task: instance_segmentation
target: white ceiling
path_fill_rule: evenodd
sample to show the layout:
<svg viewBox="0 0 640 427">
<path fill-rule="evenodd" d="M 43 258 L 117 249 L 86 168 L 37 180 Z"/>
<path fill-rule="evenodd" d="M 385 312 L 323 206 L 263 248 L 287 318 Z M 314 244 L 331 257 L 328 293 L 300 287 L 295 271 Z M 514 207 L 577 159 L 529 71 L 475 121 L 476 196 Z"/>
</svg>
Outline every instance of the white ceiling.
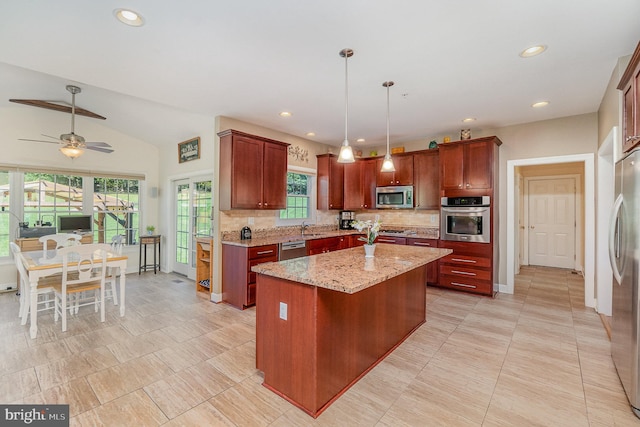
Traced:
<svg viewBox="0 0 640 427">
<path fill-rule="evenodd" d="M 418 0 L 254 0 L 236 1 L 188 0 L 179 2 L 148 0 L 34 0 L 0 1 L 0 107 L 33 108 L 9 103 L 8 98 L 71 100 L 65 84 L 76 83 L 84 90 L 77 98 L 77 105 L 107 117 L 106 126 L 159 145 L 174 143 L 193 136 L 194 130 L 221 114 L 303 137 L 312 130 L 318 142 L 339 145 L 344 138 L 344 60 L 338 54 L 342 48 L 354 48 L 355 54 L 349 61 L 349 139 L 355 146 L 384 144 L 386 128 L 386 90 L 381 83 L 391 79 L 391 144 L 449 134 L 456 140 L 460 128 L 484 129 L 597 111 L 617 58 L 631 54 L 640 39 L 640 2 L 636 0 L 456 0 L 450 1 Z M 113 10 L 125 6 L 142 14 L 147 22 L 140 29 L 126 26 L 114 19 Z M 548 50 L 539 56 L 522 60 L 518 53 L 534 44 L 547 44 Z M 549 99 L 551 105 L 542 109 L 531 109 L 532 102 Z M 294 115 L 284 120 L 277 113 L 290 110 Z M 468 126 L 460 121 L 467 116 L 478 120 Z M 356 138 L 366 138 L 366 144 L 356 144 Z M 69 117 L 52 111 L 66 121 Z"/>
</svg>

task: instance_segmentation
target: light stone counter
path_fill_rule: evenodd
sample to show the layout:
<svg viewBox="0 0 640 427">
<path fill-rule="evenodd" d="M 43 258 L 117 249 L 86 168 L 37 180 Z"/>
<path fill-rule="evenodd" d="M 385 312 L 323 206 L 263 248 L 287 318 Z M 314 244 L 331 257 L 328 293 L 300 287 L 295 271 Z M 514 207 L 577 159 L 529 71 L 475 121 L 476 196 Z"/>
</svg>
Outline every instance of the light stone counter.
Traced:
<svg viewBox="0 0 640 427">
<path fill-rule="evenodd" d="M 449 254 L 453 250 L 389 244 L 376 244 L 375 258 L 364 258 L 364 247 L 358 247 L 300 258 L 278 262 L 262 263 L 251 268 L 253 272 L 314 286 L 352 294 L 429 263 Z"/>
</svg>

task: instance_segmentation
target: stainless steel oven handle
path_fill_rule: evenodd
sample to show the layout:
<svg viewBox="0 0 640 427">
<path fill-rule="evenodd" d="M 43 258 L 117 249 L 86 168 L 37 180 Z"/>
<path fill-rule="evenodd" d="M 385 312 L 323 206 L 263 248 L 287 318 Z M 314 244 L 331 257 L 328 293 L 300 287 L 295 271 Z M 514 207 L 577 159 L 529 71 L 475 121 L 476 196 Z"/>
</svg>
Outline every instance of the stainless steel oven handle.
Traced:
<svg viewBox="0 0 640 427">
<path fill-rule="evenodd" d="M 450 207 L 442 206 L 441 211 L 445 213 L 483 213 L 489 210 L 489 207 Z"/>
</svg>

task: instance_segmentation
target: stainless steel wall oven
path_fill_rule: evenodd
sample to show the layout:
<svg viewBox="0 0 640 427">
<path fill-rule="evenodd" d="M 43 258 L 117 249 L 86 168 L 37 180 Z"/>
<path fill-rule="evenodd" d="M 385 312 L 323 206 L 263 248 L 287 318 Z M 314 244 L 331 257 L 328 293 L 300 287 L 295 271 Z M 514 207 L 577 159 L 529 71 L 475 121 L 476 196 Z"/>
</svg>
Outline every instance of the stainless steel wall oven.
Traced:
<svg viewBox="0 0 640 427">
<path fill-rule="evenodd" d="M 487 243 L 491 243 L 491 229 L 490 196 L 480 196 L 478 197 L 442 197 L 441 202 L 441 223 L 440 232 L 442 240 L 473 242 Z"/>
</svg>

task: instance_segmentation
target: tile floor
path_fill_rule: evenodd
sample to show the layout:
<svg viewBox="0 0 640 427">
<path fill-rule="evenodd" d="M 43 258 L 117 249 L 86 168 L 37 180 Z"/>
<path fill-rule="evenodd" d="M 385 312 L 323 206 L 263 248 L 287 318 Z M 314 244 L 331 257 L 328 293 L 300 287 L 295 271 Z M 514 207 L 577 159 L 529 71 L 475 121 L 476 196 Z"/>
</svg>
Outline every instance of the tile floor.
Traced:
<svg viewBox="0 0 640 427">
<path fill-rule="evenodd" d="M 268 426 L 640 426 L 640 421 L 633 416 L 611 361 L 608 338 L 597 314 L 583 305 L 583 278 L 566 270 L 527 267 L 517 276 L 515 295 L 501 294 L 494 299 L 429 288 L 426 323 L 315 420 L 261 386 L 261 374 L 255 370 L 255 309 L 242 312 L 222 304 L 213 304 L 195 296 L 192 283 L 180 276 L 168 274 L 129 275 L 127 279 L 127 315 L 121 319 L 110 303 L 107 322 L 99 323 L 99 316 L 87 308 L 69 322 L 69 331 L 63 334 L 48 314 L 41 315 L 38 339 L 28 339 L 28 326 L 19 326 L 17 297 L 11 293 L 0 294 L 0 403 L 70 403 L 71 426 Z"/>
</svg>

